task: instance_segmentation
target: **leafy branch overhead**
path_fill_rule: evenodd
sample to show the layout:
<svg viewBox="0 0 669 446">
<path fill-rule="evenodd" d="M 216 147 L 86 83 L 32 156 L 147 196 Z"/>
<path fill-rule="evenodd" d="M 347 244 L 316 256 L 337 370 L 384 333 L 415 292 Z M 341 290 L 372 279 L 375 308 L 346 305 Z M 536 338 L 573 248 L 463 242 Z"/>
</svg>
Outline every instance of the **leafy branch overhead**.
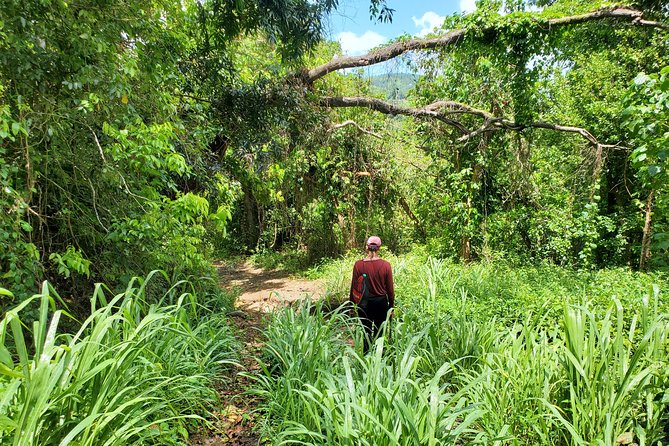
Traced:
<svg viewBox="0 0 669 446">
<path fill-rule="evenodd" d="M 303 78 L 306 83 L 310 84 L 332 72 L 345 69 L 364 67 L 387 61 L 412 51 L 432 50 L 456 45 L 463 42 L 468 38 L 480 39 L 487 42 L 500 38 L 508 31 L 512 30 L 517 19 L 513 17 L 498 24 L 481 28 L 475 27 L 463 28 L 450 31 L 443 36 L 425 39 L 413 39 L 405 41 L 400 41 L 360 56 L 337 57 L 326 63 L 304 71 Z M 638 26 L 657 28 L 669 31 L 669 25 L 659 22 L 644 20 L 642 11 L 625 8 L 601 9 L 589 13 L 549 19 L 545 19 L 530 14 L 531 19 L 529 23 L 536 31 L 547 34 L 563 27 L 581 24 L 589 22 L 613 19 Z"/>
<path fill-rule="evenodd" d="M 591 22 L 606 21 L 656 29 L 664 32 L 669 31 L 669 24 L 645 19 L 642 11 L 623 7 L 599 9 L 588 13 L 551 18 L 544 18 L 538 15 L 527 13 L 522 16 L 502 17 L 499 22 L 488 26 L 467 26 L 449 31 L 445 35 L 433 38 L 402 40 L 360 56 L 336 57 L 330 61 L 313 68 L 302 70 L 302 80 L 309 85 L 335 71 L 364 67 L 388 61 L 409 52 L 435 50 L 455 47 L 469 40 L 475 40 L 487 45 L 499 40 L 525 40 L 531 28 L 535 37 L 545 35 L 563 28 Z M 403 115 L 424 118 L 435 119 L 453 127 L 460 135 L 454 140 L 460 144 L 484 133 L 499 130 L 508 130 L 521 131 L 529 128 L 544 129 L 577 134 L 594 146 L 615 147 L 619 144 L 601 144 L 589 130 L 577 126 L 537 121 L 521 122 L 462 103 L 441 99 L 422 107 L 408 107 L 392 104 L 376 98 L 364 97 L 323 97 L 320 103 L 327 107 L 363 107 L 389 115 Z M 470 129 L 463 123 L 454 118 L 458 115 L 468 115 L 480 118 L 484 121 L 474 129 Z M 518 32 L 518 24 L 527 27 L 523 32 Z M 525 62 L 532 55 L 524 54 Z"/>
<path fill-rule="evenodd" d="M 325 107 L 365 107 L 375 111 L 394 116 L 403 115 L 418 118 L 429 118 L 438 120 L 455 128 L 461 135 L 456 138 L 456 142 L 463 143 L 482 133 L 505 129 L 519 131 L 530 128 L 543 129 L 578 134 L 594 146 L 613 147 L 620 147 L 616 145 L 610 145 L 600 144 L 597 140 L 588 130 L 579 127 L 567 126 L 543 122 L 517 123 L 502 116 L 496 116 L 489 112 L 454 101 L 437 101 L 421 108 L 400 106 L 374 98 L 358 97 L 326 97 L 321 101 Z M 464 114 L 482 118 L 483 122 L 479 127 L 473 130 L 468 129 L 460 122 L 452 117 Z"/>
</svg>

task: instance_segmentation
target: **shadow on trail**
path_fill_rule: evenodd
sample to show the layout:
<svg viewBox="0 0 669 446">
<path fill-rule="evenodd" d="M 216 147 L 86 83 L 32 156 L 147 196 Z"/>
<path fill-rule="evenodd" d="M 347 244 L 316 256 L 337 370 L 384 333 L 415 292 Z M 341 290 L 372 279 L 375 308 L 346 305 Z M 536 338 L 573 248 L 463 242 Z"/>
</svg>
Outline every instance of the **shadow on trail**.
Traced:
<svg viewBox="0 0 669 446">
<path fill-rule="evenodd" d="M 255 292 L 267 290 L 271 291 L 281 287 L 292 277 L 284 271 L 265 271 L 246 268 L 235 270 L 219 269 L 219 283 L 225 288 L 232 286 L 240 288 L 242 292 Z"/>
<path fill-rule="evenodd" d="M 231 291 L 235 290 L 240 293 L 236 305 L 239 310 L 250 312 L 270 313 L 279 307 L 290 304 L 307 296 L 314 297 L 322 293 L 322 282 L 293 277 L 285 271 L 277 270 L 264 270 L 246 262 L 234 266 L 224 265 L 216 265 L 219 269 L 219 282 L 222 287 Z"/>
</svg>

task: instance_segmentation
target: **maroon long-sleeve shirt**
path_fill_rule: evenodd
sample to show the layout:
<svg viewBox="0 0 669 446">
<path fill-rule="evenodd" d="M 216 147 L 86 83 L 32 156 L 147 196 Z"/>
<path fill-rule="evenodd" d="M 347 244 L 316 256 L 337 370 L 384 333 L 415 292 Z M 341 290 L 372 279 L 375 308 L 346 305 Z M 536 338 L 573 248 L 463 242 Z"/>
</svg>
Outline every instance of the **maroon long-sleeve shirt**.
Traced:
<svg viewBox="0 0 669 446">
<path fill-rule="evenodd" d="M 365 259 L 359 260 L 354 264 L 352 277 L 351 288 L 349 299 L 352 300 L 352 291 L 354 286 L 358 279 L 363 273 L 367 274 L 370 292 L 371 296 L 388 296 L 390 306 L 394 308 L 395 298 L 394 287 L 392 273 L 392 268 L 389 262 L 378 258 L 376 259 Z"/>
</svg>

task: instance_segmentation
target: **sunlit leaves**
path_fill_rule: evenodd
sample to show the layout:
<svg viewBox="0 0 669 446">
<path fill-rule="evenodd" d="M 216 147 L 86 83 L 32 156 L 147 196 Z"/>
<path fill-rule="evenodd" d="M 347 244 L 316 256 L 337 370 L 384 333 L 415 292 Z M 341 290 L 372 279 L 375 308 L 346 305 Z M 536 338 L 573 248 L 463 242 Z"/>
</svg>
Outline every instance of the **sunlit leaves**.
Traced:
<svg viewBox="0 0 669 446">
<path fill-rule="evenodd" d="M 177 152 L 173 144 L 176 136 L 176 129 L 169 123 L 147 125 L 139 121 L 122 129 L 117 129 L 107 123 L 103 124 L 103 131 L 116 141 L 108 147 L 109 152 L 113 160 L 139 174 L 146 174 L 156 177 L 161 177 L 167 173 L 172 173 L 178 175 L 183 175 L 189 171 L 183 156 Z"/>
<path fill-rule="evenodd" d="M 667 174 L 666 161 L 669 156 L 669 66 L 657 73 L 649 75 L 643 73 L 638 75 L 634 80 L 629 92 L 628 107 L 625 111 L 626 124 L 634 139 L 638 144 L 632 153 L 632 160 L 640 171 L 640 175 L 654 187 L 658 188 L 669 182 L 669 178 Z"/>
<path fill-rule="evenodd" d="M 182 444 L 188 434 L 186 427 L 196 425 L 201 415 L 206 415 L 218 396 L 210 385 L 222 363 L 232 363 L 235 344 L 231 333 L 220 313 L 199 319 L 196 308 L 205 302 L 186 292 L 178 284 L 163 292 L 155 280 L 166 275 L 155 270 L 145 279 L 132 278 L 124 293 L 106 297 L 105 287 L 97 285 L 90 299 L 91 315 L 83 321 L 78 334 L 68 334 L 64 322 L 69 315 L 62 311 L 49 312 L 54 300 L 61 300 L 49 284 L 44 282 L 42 292 L 4 314 L 0 329 L 0 441 L 17 446 L 41 445 L 52 446 L 69 444 L 88 445 L 124 445 L 144 440 L 152 444 Z M 150 286 L 157 288 L 161 305 L 150 304 Z M 30 307 L 33 302 L 39 304 L 37 317 Z M 0 287 L 0 295 L 6 295 L 8 291 Z M 162 429 L 154 430 L 158 422 Z"/>
<path fill-rule="evenodd" d="M 84 258 L 81 252 L 70 245 L 64 253 L 57 253 L 55 252 L 50 254 L 49 258 L 57 267 L 57 272 L 66 278 L 69 278 L 72 272 L 89 276 L 90 272 L 91 261 Z"/>
</svg>

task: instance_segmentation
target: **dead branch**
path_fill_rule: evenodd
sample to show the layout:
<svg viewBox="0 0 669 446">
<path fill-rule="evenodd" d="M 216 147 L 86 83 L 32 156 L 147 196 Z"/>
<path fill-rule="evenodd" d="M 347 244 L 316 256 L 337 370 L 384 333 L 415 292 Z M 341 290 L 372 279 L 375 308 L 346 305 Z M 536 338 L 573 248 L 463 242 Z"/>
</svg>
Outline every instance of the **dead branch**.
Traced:
<svg viewBox="0 0 669 446">
<path fill-rule="evenodd" d="M 426 230 L 423 224 L 419 218 L 414 214 L 409 205 L 403 196 L 399 196 L 399 203 L 401 207 L 407 216 L 413 221 L 421 236 L 421 237 L 426 238 L 427 236 Z"/>
<path fill-rule="evenodd" d="M 499 117 L 495 118 L 490 118 L 486 119 L 483 125 L 474 131 L 459 138 L 457 141 L 463 143 L 480 134 L 486 132 L 503 129 L 509 130 L 520 131 L 530 128 L 546 129 L 556 131 L 571 133 L 576 133 L 585 139 L 590 143 L 595 146 L 601 145 L 595 137 L 588 131 L 582 128 L 542 122 L 534 122 L 526 124 L 519 124 L 504 118 Z"/>
<path fill-rule="evenodd" d="M 454 127 L 464 134 L 455 141 L 462 144 L 483 133 L 498 130 L 507 130 L 520 131 L 530 128 L 544 129 L 577 134 L 596 147 L 608 148 L 621 147 L 617 145 L 603 145 L 587 130 L 583 128 L 550 123 L 540 121 L 524 124 L 520 124 L 503 117 L 495 116 L 488 112 L 468 105 L 453 101 L 437 101 L 420 108 L 399 106 L 375 98 L 357 97 L 324 97 L 322 103 L 328 107 L 365 107 L 389 115 L 403 115 L 421 118 L 430 118 L 438 120 Z M 484 119 L 484 123 L 474 131 L 468 131 L 463 124 L 450 118 L 451 114 L 467 114 Z"/>
<path fill-rule="evenodd" d="M 407 52 L 447 47 L 456 44 L 464 39 L 468 31 L 464 29 L 455 29 L 442 36 L 428 39 L 412 39 L 407 41 L 397 42 L 370 52 L 364 55 L 355 56 L 337 57 L 326 63 L 317 67 L 304 71 L 303 76 L 305 83 L 311 84 L 322 77 L 332 72 L 344 69 L 369 66 L 390 60 Z M 669 25 L 643 19 L 643 12 L 628 8 L 620 7 L 613 9 L 601 9 L 585 14 L 542 20 L 539 16 L 534 20 L 545 26 L 545 31 L 550 32 L 561 27 L 608 19 L 617 19 L 638 26 L 657 28 L 669 31 Z M 494 33 L 497 28 L 489 27 L 481 30 L 483 34 Z"/>
<path fill-rule="evenodd" d="M 327 107 L 365 107 L 391 116 L 402 115 L 411 116 L 419 118 L 424 117 L 437 119 L 449 125 L 454 127 L 464 134 L 470 133 L 469 130 L 460 123 L 447 117 L 446 114 L 435 107 L 435 103 L 422 108 L 404 107 L 395 105 L 375 98 L 359 97 L 326 97 L 322 99 L 322 104 Z"/>
<path fill-rule="evenodd" d="M 554 124 L 542 122 L 535 122 L 528 125 L 528 127 L 546 129 L 563 132 L 577 133 L 592 144 L 595 145 L 601 145 L 598 141 L 590 132 L 585 129 L 577 127 Z"/>
<path fill-rule="evenodd" d="M 92 134 L 97 147 L 103 163 L 107 163 L 105 158 L 103 149 L 95 132 L 90 126 L 86 125 L 91 132 Z"/>
<path fill-rule="evenodd" d="M 334 124 L 328 131 L 332 131 L 347 127 L 348 126 L 352 126 L 356 127 L 359 132 L 369 135 L 382 140 L 383 136 L 380 135 L 369 130 L 365 129 L 358 124 L 352 120 L 348 120 L 338 124 Z"/>
</svg>

